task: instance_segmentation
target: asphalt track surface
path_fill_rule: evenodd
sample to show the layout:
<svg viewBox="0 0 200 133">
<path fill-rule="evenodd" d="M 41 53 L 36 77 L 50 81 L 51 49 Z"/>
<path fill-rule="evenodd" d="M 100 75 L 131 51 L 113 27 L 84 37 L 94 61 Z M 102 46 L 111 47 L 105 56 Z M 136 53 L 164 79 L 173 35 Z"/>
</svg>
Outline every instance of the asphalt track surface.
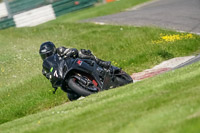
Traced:
<svg viewBox="0 0 200 133">
<path fill-rule="evenodd" d="M 124 25 L 143 26 L 151 26 L 158 27 L 180 31 L 190 32 L 193 33 L 200 34 L 200 0 L 153 0 L 153 1 L 134 7 L 131 9 L 116 14 L 99 17 L 91 19 L 85 20 L 86 22 L 90 22 L 110 24 Z"/>
</svg>

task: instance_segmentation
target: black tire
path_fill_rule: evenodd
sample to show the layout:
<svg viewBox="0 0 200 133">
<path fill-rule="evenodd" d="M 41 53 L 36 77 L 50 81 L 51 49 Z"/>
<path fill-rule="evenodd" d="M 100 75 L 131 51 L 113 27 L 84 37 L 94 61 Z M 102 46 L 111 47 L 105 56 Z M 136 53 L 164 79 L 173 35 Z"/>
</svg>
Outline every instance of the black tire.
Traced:
<svg viewBox="0 0 200 133">
<path fill-rule="evenodd" d="M 133 79 L 125 72 L 123 71 L 122 70 L 120 75 L 116 75 L 116 79 L 120 86 L 131 83 L 133 83 Z"/>
<path fill-rule="evenodd" d="M 87 90 L 79 85 L 77 82 L 75 82 L 74 78 L 70 78 L 68 82 L 68 85 L 70 88 L 71 89 L 76 93 L 81 96 L 87 96 L 94 93 L 95 92 L 92 92 L 88 90 Z"/>
<path fill-rule="evenodd" d="M 78 94 L 72 93 L 67 93 L 67 96 L 70 101 L 72 101 L 77 100 L 80 96 Z"/>
</svg>

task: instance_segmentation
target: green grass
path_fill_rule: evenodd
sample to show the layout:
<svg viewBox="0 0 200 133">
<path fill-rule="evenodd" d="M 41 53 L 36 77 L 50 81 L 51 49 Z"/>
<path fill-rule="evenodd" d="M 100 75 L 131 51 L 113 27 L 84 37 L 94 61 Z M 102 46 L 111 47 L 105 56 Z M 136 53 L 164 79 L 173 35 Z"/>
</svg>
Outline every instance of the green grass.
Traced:
<svg viewBox="0 0 200 133">
<path fill-rule="evenodd" d="M 57 132 L 63 133 L 66 132 L 75 133 L 79 132 L 104 133 L 128 133 L 132 132 L 147 133 L 198 133 L 200 129 L 200 106 L 199 108 L 200 101 L 199 97 L 200 91 L 200 63 L 197 63 L 183 69 L 174 71 L 149 79 L 122 87 L 92 95 L 80 101 L 71 102 L 67 104 L 64 104 L 49 110 L 25 117 L 0 125 L 0 131 L 7 132 L 35 132 L 39 133 L 46 132 L 50 133 Z"/>
<path fill-rule="evenodd" d="M 160 34 L 179 34 L 177 32 L 155 28 L 141 27 L 119 26 L 105 25 L 105 26 L 90 24 L 85 24 L 75 23 L 74 21 L 91 16 L 100 15 L 104 15 L 112 11 L 110 8 L 118 2 L 114 2 L 107 5 L 98 6 L 90 9 L 86 9 L 82 12 L 77 12 L 61 17 L 56 20 L 36 27 L 28 28 L 12 28 L 0 31 L 0 114 L 0 122 L 1 126 L 0 131 L 4 131 L 3 127 L 11 121 L 28 115 L 47 110 L 68 101 L 65 93 L 59 90 L 54 96 L 51 91 L 51 86 L 48 80 L 45 79 L 41 73 L 42 66 L 42 62 L 39 56 L 38 52 L 40 44 L 45 41 L 52 41 L 58 46 L 74 47 L 79 49 L 83 48 L 92 50 L 96 56 L 102 59 L 112 61 L 112 64 L 122 68 L 130 74 L 134 72 L 138 72 L 151 67 L 163 61 L 174 57 L 190 55 L 198 52 L 200 47 L 200 37 L 196 35 L 193 35 L 194 39 L 185 39 L 172 42 L 164 42 L 160 44 L 153 44 L 152 40 L 160 40 Z M 98 100 L 100 105 L 104 101 L 103 105 L 110 106 L 109 104 L 105 105 L 114 94 L 117 97 L 127 97 L 125 100 L 132 100 L 123 93 L 124 91 L 113 93 L 110 91 L 91 96 L 97 105 L 87 110 L 87 106 L 90 106 L 91 101 L 83 100 L 87 103 L 77 102 L 69 103 L 66 108 L 70 108 L 73 114 L 74 109 L 78 109 L 86 107 L 85 111 L 96 112 L 98 108 Z M 124 8 L 128 8 L 128 6 L 139 1 L 133 1 L 121 0 L 119 5 L 127 5 L 114 11 L 120 11 Z M 69 122 L 69 123 L 73 129 L 75 125 L 71 122 L 80 118 L 79 117 L 74 117 Z M 108 119 L 118 119 L 107 117 L 97 123 L 100 125 Z M 134 86 L 128 86 L 127 88 L 131 91 Z M 24 130 L 25 129 L 21 127 L 15 131 Z M 110 9 L 105 14 L 103 9 L 104 9 Z M 96 116 L 106 114 L 109 110 Z M 111 131 L 119 129 L 115 126 Z M 111 104 L 113 106 L 117 103 L 113 101 Z M 95 127 L 96 123 L 90 123 Z M 80 119 L 85 116 L 81 114 Z M 36 117 L 36 114 L 30 117 Z M 52 122 L 46 121 L 47 124 Z M 94 111 L 90 110 L 94 107 Z M 116 112 L 117 116 L 120 112 Z M 112 125 L 112 122 L 107 124 Z M 13 132 L 12 129 L 8 132 Z M 113 108 L 111 111 L 115 112 Z M 128 122 L 130 119 L 126 118 Z M 63 125 L 65 122 L 63 118 Z M 22 124 L 18 123 L 20 127 Z M 120 124 L 117 120 L 116 123 Z M 86 117 L 90 114 L 86 114 Z M 38 115 L 42 117 L 44 115 Z M 51 128 L 48 129 L 53 131 Z M 119 106 L 124 106 L 120 104 Z M 31 118 L 30 121 L 34 119 Z"/>
<path fill-rule="evenodd" d="M 42 62 L 39 56 L 38 51 L 41 42 L 49 40 L 53 41 L 58 46 L 75 47 L 79 49 L 82 48 L 91 49 L 97 57 L 107 60 L 114 61 L 113 64 L 122 68 L 130 74 L 136 72 L 149 68 L 169 58 L 173 57 L 189 55 L 196 52 L 199 47 L 200 38 L 197 36 L 193 39 L 177 41 L 169 43 L 157 44 L 152 44 L 152 39 L 154 40 L 158 39 L 160 33 L 172 34 L 176 34 L 176 32 L 159 29 L 143 27 L 140 28 L 124 26 L 102 26 L 90 24 L 84 24 L 62 23 L 59 25 L 44 25 L 32 28 L 11 29 L 2 31 L 0 31 L 0 40 L 2 40 L 0 54 L 1 52 L 1 60 L 0 69 L 2 69 L 0 75 L 0 81 L 1 87 L 0 92 L 0 118 L 1 118 L 0 122 L 3 123 L 30 114 L 46 109 L 50 108 L 56 105 L 66 102 L 67 98 L 64 92 L 60 92 L 55 96 L 49 92 L 51 87 L 49 81 L 45 79 L 41 73 L 41 68 Z M 165 56 L 165 54 L 169 54 L 174 56 Z M 119 30 L 123 27 L 123 31 Z M 163 52 L 164 50 L 164 54 L 160 54 Z"/>
</svg>

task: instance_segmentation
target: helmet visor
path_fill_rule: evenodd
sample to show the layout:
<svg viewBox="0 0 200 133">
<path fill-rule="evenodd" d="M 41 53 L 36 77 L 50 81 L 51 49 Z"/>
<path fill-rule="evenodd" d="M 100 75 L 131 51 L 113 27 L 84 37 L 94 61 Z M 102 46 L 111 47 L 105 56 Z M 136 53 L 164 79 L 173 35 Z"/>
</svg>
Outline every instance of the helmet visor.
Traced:
<svg viewBox="0 0 200 133">
<path fill-rule="evenodd" d="M 42 59 L 43 60 L 44 60 L 48 57 L 52 55 L 53 55 L 53 51 L 51 51 L 51 52 L 43 54 L 40 54 L 40 55 Z"/>
</svg>

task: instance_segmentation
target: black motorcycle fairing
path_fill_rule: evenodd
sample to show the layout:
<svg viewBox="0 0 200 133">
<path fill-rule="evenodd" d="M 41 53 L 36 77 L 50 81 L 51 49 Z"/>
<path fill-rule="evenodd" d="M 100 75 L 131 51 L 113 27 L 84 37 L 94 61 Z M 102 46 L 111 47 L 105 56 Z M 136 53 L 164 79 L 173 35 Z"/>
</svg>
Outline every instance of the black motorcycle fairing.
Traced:
<svg viewBox="0 0 200 133">
<path fill-rule="evenodd" d="M 70 78 L 76 78 L 78 82 L 80 79 L 76 77 L 79 76 L 82 80 L 85 76 L 86 77 L 93 82 L 95 82 L 92 80 L 96 80 L 95 81 L 98 86 L 99 87 L 97 88 L 102 87 L 103 82 L 98 78 L 100 78 L 99 76 L 103 77 L 101 72 L 103 69 L 98 66 L 95 61 L 87 59 L 73 58 L 68 58 L 66 59 L 65 60 L 66 64 L 68 67 L 67 71 L 64 72 L 64 77 L 65 77 L 62 83 L 61 89 L 66 92 L 69 93 L 73 93 L 73 90 L 70 89 L 70 87 L 68 87 L 68 83 Z"/>
<path fill-rule="evenodd" d="M 66 79 L 70 78 L 71 74 L 71 72 L 76 72 L 84 75 L 83 73 L 87 74 L 92 76 L 98 84 L 98 86 L 100 89 L 101 90 L 106 90 L 110 88 L 114 88 L 118 86 L 116 78 L 116 75 L 120 75 L 121 73 L 121 68 L 115 67 L 116 66 L 111 66 L 109 70 L 106 70 L 99 66 L 98 66 L 96 62 L 92 62 L 91 64 L 91 60 L 87 59 L 82 59 L 78 58 L 74 59 L 73 58 L 69 58 L 67 62 L 71 65 L 67 72 L 66 71 L 64 78 L 65 76 L 65 80 Z M 100 77 L 104 78 L 103 79 L 103 81 L 101 81 Z"/>
<path fill-rule="evenodd" d="M 65 65 L 65 61 L 56 54 L 54 55 L 53 55 L 44 60 L 43 65 L 43 69 L 48 73 L 49 77 L 48 77 L 51 82 L 53 87 L 59 87 L 62 83 L 63 78 L 64 80 L 63 69 L 67 70 L 67 66 Z"/>
<path fill-rule="evenodd" d="M 106 90 L 110 88 L 114 88 L 118 86 L 124 85 L 132 82 L 132 81 L 131 77 L 119 68 L 112 65 L 109 69 L 105 69 L 100 66 L 94 61 L 89 59 L 71 58 L 61 58 L 56 54 L 51 56 L 44 60 L 43 65 L 43 69 L 50 75 L 49 78 L 54 88 L 61 87 L 62 90 L 68 93 L 76 93 L 80 95 L 85 96 L 101 91 Z"/>
<path fill-rule="evenodd" d="M 98 70 L 101 70 L 103 70 L 95 62 L 88 59 L 70 58 L 61 58 L 56 54 L 54 55 L 53 55 L 44 60 L 43 65 L 43 69 L 47 72 L 49 76 L 48 78 L 52 84 L 52 85 L 54 88 L 59 87 L 64 88 L 64 87 L 66 81 L 64 80 L 70 77 L 69 76 L 71 75 L 71 72 L 85 73 L 86 75 L 90 75 L 93 77 L 100 87 L 101 89 L 102 87 L 102 83 L 99 77 L 100 73 Z M 65 89 L 64 91 L 70 91 L 69 89 Z M 97 68 L 99 69 L 97 70 L 96 70 Z"/>
<path fill-rule="evenodd" d="M 90 75 L 95 79 L 98 84 L 101 89 L 103 85 L 103 83 L 101 81 L 99 76 L 102 76 L 101 72 L 96 69 L 98 69 L 102 70 L 102 68 L 99 68 L 99 67 L 96 62 L 93 62 L 93 60 L 91 64 L 91 60 L 87 59 L 82 59 L 78 58 L 74 59 L 72 58 L 68 58 L 66 62 L 68 62 L 70 65 L 71 63 L 71 65 L 68 70 L 69 71 L 66 71 L 64 75 L 65 79 L 67 79 L 71 76 L 71 72 L 76 72 L 80 73 L 78 72 L 84 73 Z"/>
</svg>

